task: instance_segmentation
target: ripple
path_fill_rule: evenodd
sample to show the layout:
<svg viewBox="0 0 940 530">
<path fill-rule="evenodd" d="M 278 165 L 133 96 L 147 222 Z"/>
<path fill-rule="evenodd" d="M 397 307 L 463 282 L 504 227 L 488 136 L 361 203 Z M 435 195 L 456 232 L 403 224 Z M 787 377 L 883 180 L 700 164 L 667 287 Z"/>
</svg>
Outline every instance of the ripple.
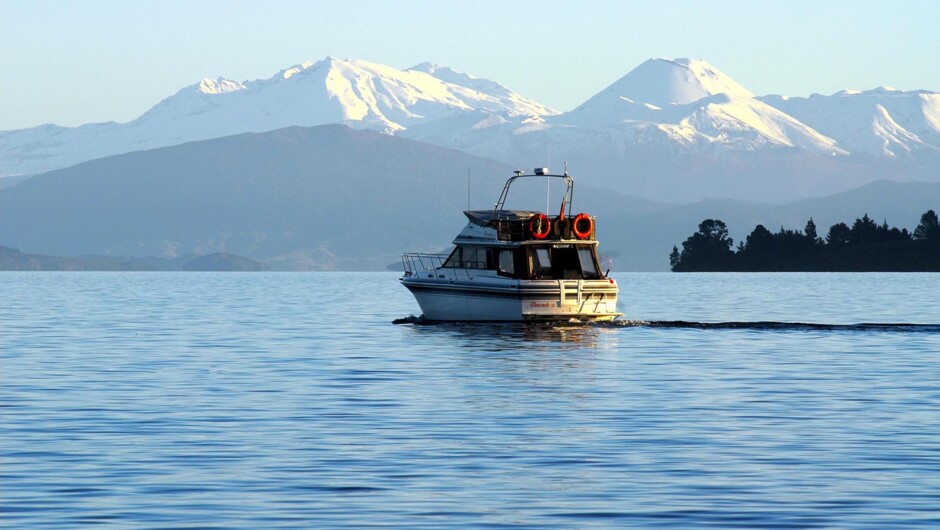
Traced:
<svg viewBox="0 0 940 530">
<path fill-rule="evenodd" d="M 4 436 L 0 438 L 1 523 L 18 528 L 71 528 L 100 524 L 140 528 L 203 527 L 589 528 L 593 527 L 752 528 L 936 528 L 940 483 L 940 404 L 937 324 L 890 324 L 936 320 L 924 303 L 940 299 L 940 284 L 920 275 L 705 276 L 629 275 L 617 279 L 630 293 L 622 309 L 637 319 L 609 324 L 422 324 L 411 316 L 402 326 L 389 323 L 415 310 L 415 302 L 390 273 L 217 275 L 92 273 L 0 276 L 0 394 Z M 867 307 L 851 297 L 863 290 Z"/>
</svg>

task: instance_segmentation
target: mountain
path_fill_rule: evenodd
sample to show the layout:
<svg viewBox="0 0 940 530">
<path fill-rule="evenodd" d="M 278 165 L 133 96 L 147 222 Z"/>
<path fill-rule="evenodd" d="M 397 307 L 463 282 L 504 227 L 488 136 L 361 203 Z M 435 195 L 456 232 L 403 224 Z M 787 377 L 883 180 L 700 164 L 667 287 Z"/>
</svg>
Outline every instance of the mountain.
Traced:
<svg viewBox="0 0 940 530">
<path fill-rule="evenodd" d="M 807 98 L 770 95 L 759 99 L 836 140 L 842 148 L 858 154 L 867 154 L 892 158 L 925 155 L 936 159 L 940 152 L 940 94 L 923 90 L 913 91 L 902 91 L 888 87 L 879 88 L 863 92 L 846 90 L 827 96 L 814 94 Z"/>
<path fill-rule="evenodd" d="M 736 244 L 743 241 L 758 223 L 775 232 L 781 228 L 802 230 L 809 219 L 813 218 L 820 236 L 824 238 L 833 224 L 844 222 L 849 225 L 867 213 L 872 219 L 912 231 L 918 225 L 921 215 L 929 209 L 940 210 L 940 183 L 878 181 L 852 190 L 824 197 L 800 200 L 783 204 L 773 204 L 723 199 L 712 199 L 684 205 L 670 205 L 653 211 L 633 212 L 627 209 L 613 210 L 598 216 L 598 232 L 602 241 L 602 250 L 612 255 L 611 267 L 615 270 L 668 271 L 668 255 L 674 244 L 681 249 L 681 243 L 696 231 L 699 223 L 706 219 L 719 219 L 725 221 Z"/>
<path fill-rule="evenodd" d="M 514 166 L 372 131 L 331 125 L 308 128 L 293 127 L 265 133 L 251 133 L 114 156 L 39 175 L 0 191 L 0 244 L 34 254 L 72 256 L 95 255 L 109 263 L 153 255 L 151 268 L 178 267 L 199 255 L 220 253 L 241 255 L 276 270 L 377 270 L 397 261 L 404 251 L 438 252 L 444 250 L 466 221 L 460 210 L 491 207 Z M 940 183 L 882 181 L 839 194 L 778 205 L 716 198 L 685 205 L 647 201 L 598 187 L 596 177 L 571 169 L 577 181 L 574 208 L 597 216 L 601 250 L 610 257 L 612 270 L 667 270 L 669 250 L 690 235 L 704 218 L 718 218 L 727 222 L 736 240 L 741 240 L 758 222 L 774 230 L 781 225 L 799 230 L 813 216 L 822 235 L 836 222 L 849 222 L 867 212 L 872 218 L 912 229 L 926 209 L 940 210 Z M 514 185 L 509 206 L 546 210 L 546 184 L 534 180 Z M 245 267 L 224 256 L 214 256 L 192 267 Z M 553 187 L 547 210 L 554 212 L 560 187 Z M 534 203 L 520 204 L 516 199 L 534 197 Z"/>
<path fill-rule="evenodd" d="M 216 253 L 198 257 L 180 256 L 174 258 L 142 257 L 125 257 L 90 255 L 70 257 L 25 254 L 16 249 L 0 246 L 0 271 L 181 271 L 264 271 L 264 265 L 247 258 L 223 253 Z"/>
<path fill-rule="evenodd" d="M 598 185 L 659 201 L 690 202 L 719 197 L 778 203 L 837 193 L 878 180 L 940 180 L 940 162 L 926 157 L 901 159 L 874 155 L 850 141 L 828 136 L 829 128 L 815 129 L 810 119 L 792 115 L 773 98 L 758 98 L 719 70 L 703 61 L 650 59 L 573 110 L 536 121 L 493 120 L 483 116 L 462 116 L 417 125 L 398 134 L 498 160 L 566 160 L 586 174 L 598 175 Z M 940 146 L 931 106 L 926 103 L 922 119 L 896 105 L 885 103 L 886 108 L 896 109 L 892 123 L 911 123 L 925 141 L 924 152 Z M 922 92 L 919 97 L 930 103 L 940 94 Z M 829 113 L 836 122 L 842 110 L 836 108 Z M 878 94 L 876 98 L 891 99 L 893 95 Z"/>
<path fill-rule="evenodd" d="M 572 111 L 536 120 L 511 120 L 475 113 L 415 125 L 400 135 L 505 160 L 517 157 L 516 152 L 533 145 L 536 149 L 565 151 L 568 145 L 588 143 L 604 152 L 592 155 L 603 157 L 605 153 L 642 152 L 661 152 L 673 156 L 684 153 L 714 154 L 723 151 L 757 151 L 763 148 L 795 147 L 813 154 L 826 156 L 847 154 L 834 141 L 775 108 L 755 98 L 741 86 L 703 61 L 654 59 L 646 62 Z M 611 133 L 598 144 L 599 132 Z M 587 146 L 577 145 L 572 151 L 583 152 Z"/>
<path fill-rule="evenodd" d="M 55 255 L 155 256 L 163 258 L 228 252 L 266 263 L 274 269 L 380 269 L 407 251 L 439 251 L 447 246 L 466 221 L 461 212 L 469 203 L 475 208 L 491 207 L 514 167 L 410 140 L 338 125 L 308 128 L 293 127 L 266 133 L 251 133 L 114 156 L 42 174 L 0 191 L 0 243 L 29 253 Z M 575 206 L 593 211 L 619 207 L 649 212 L 661 206 L 592 188 L 581 181 Z M 545 199 L 544 187 L 534 196 Z M 468 200 L 468 180 L 473 193 Z"/>
<path fill-rule="evenodd" d="M 190 260 L 183 264 L 182 270 L 187 271 L 214 272 L 256 272 L 264 270 L 263 264 L 247 258 L 227 253 L 212 253 Z"/>
<path fill-rule="evenodd" d="M 738 145 L 750 143 L 754 148 L 745 149 L 713 141 L 699 132 L 690 132 L 689 139 L 677 138 L 668 124 L 629 124 L 621 127 L 591 128 L 551 123 L 516 123 L 503 120 L 482 120 L 474 115 L 420 125 L 399 134 L 405 137 L 457 149 L 470 154 L 507 162 L 513 160 L 535 160 L 557 165 L 562 160 L 583 175 L 590 175 L 598 186 L 655 201 L 686 203 L 719 197 L 774 203 L 780 203 L 841 192 L 879 179 L 902 180 L 930 179 L 928 169 L 906 161 L 895 162 L 851 156 L 839 156 L 775 143 L 749 128 L 736 133 Z M 475 124 L 467 129 L 460 129 L 461 122 Z"/>
<path fill-rule="evenodd" d="M 564 122 L 590 126 L 616 124 L 629 120 L 652 121 L 655 112 L 678 105 L 686 105 L 713 96 L 721 94 L 737 98 L 752 98 L 752 94 L 729 77 L 704 61 L 685 59 L 650 59 L 635 68 L 624 76 L 565 115 Z"/>
<path fill-rule="evenodd" d="M 0 132 L 0 175 L 37 173 L 111 155 L 251 132 L 264 132 L 287 127 L 343 123 L 393 134 L 415 124 L 475 111 L 510 117 L 555 114 L 552 110 L 493 82 L 425 63 L 404 71 L 365 61 L 335 59 L 330 57 L 315 63 L 307 62 L 282 70 L 269 79 L 241 83 L 227 79 L 205 79 L 181 90 L 157 104 L 137 119 L 125 124 L 105 123 L 69 128 L 47 125 L 24 130 Z"/>
<path fill-rule="evenodd" d="M 140 260 L 102 257 L 62 257 L 25 254 L 16 249 L 0 246 L 0 271 L 142 271 L 153 270 L 149 263 Z"/>
<path fill-rule="evenodd" d="M 491 81 L 425 62 L 403 71 L 367 61 L 329 59 L 285 68 L 269 79 L 239 82 L 223 78 L 207 79 L 179 91 L 127 124 L 105 123 L 66 129 L 52 125 L 0 133 L 0 175 L 37 173 L 107 156 L 250 132 L 265 132 L 287 127 L 341 123 L 452 149 L 515 166 L 523 162 L 554 165 L 567 161 L 581 175 L 590 175 L 598 186 L 659 202 L 692 202 L 713 198 L 780 203 L 838 193 L 879 180 L 940 181 L 940 94 L 928 91 L 903 92 L 885 88 L 805 98 L 758 97 L 706 61 L 687 59 L 649 59 L 571 111 L 559 113 Z"/>
</svg>

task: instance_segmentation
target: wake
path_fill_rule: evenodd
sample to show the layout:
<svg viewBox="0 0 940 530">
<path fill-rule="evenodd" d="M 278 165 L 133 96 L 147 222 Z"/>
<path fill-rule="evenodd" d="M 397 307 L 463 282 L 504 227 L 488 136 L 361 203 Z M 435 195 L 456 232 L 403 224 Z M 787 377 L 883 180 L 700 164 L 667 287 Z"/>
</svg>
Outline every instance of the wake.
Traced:
<svg viewBox="0 0 940 530">
<path fill-rule="evenodd" d="M 683 329 L 725 330 L 798 331 L 863 332 L 940 333 L 940 324 L 888 323 L 829 324 L 823 323 L 759 321 L 701 322 L 675 320 L 677 321 L 641 321 L 617 320 L 617 321 L 595 324 L 599 326 L 622 327 L 672 328 Z"/>
<path fill-rule="evenodd" d="M 888 323 L 829 324 L 823 323 L 762 321 L 698 322 L 694 321 L 674 320 L 645 321 L 641 320 L 618 320 L 606 322 L 584 322 L 573 319 L 566 322 L 549 322 L 511 323 L 519 326 L 543 328 L 589 326 L 604 328 L 661 328 L 711 330 L 798 331 L 851 332 L 912 333 L 940 334 L 940 324 Z M 396 319 L 392 323 L 398 325 L 405 324 L 446 326 L 450 325 L 473 326 L 507 325 L 507 323 L 453 323 L 429 321 L 422 316 L 410 316 Z"/>
</svg>

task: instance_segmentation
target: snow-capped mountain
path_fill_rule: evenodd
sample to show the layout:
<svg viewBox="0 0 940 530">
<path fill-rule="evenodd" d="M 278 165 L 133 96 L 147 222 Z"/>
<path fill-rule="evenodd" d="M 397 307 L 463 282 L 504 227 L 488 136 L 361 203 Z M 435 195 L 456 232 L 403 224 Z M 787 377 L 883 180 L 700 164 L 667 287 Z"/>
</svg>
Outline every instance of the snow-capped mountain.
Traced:
<svg viewBox="0 0 940 530">
<path fill-rule="evenodd" d="M 308 126 L 332 123 L 344 123 L 390 133 L 404 129 L 413 124 L 442 118 L 469 111 L 480 110 L 508 115 L 553 114 L 551 110 L 493 82 L 458 73 L 449 69 L 443 71 L 422 65 L 413 69 L 403 70 L 364 61 L 335 59 L 330 57 L 316 63 L 308 62 L 283 70 L 270 79 L 240 83 L 222 80 L 209 86 L 225 83 L 233 89 L 224 91 L 206 90 L 206 82 L 187 88 L 156 106 L 135 121 L 152 122 L 153 126 L 185 123 L 187 130 L 210 128 L 231 133 L 267 131 L 295 125 Z M 445 76 L 434 76 L 439 71 Z"/>
<path fill-rule="evenodd" d="M 836 140 L 842 148 L 854 153 L 864 153 L 890 157 L 903 157 L 925 151 L 940 154 L 940 94 L 923 90 L 911 91 L 902 91 L 888 87 L 881 87 L 864 92 L 844 90 L 828 96 L 814 94 L 807 98 L 770 95 L 759 99 Z"/>
<path fill-rule="evenodd" d="M 835 142 L 788 115 L 754 98 L 752 94 L 725 74 L 702 60 L 676 59 L 650 59 L 572 111 L 550 119 L 549 123 L 595 128 L 635 129 L 648 135 L 661 135 L 685 146 L 722 145 L 736 149 L 754 150 L 769 145 L 798 147 L 822 154 L 847 154 Z"/>
<path fill-rule="evenodd" d="M 679 59 L 649 59 L 569 113 L 567 121 L 571 123 L 579 122 L 583 125 L 606 124 L 627 119 L 646 119 L 650 112 L 696 102 L 704 98 L 721 94 L 742 98 L 754 97 L 750 92 L 716 68 L 701 60 Z"/>
<path fill-rule="evenodd" d="M 508 162 L 515 160 L 565 160 L 597 177 L 599 185 L 656 200 L 693 200 L 717 196 L 777 202 L 843 191 L 879 179 L 940 179 L 939 159 L 912 157 L 900 162 L 883 156 L 873 162 L 856 156 L 871 152 L 865 142 L 869 136 L 896 138 L 927 153 L 940 145 L 935 133 L 932 105 L 938 94 L 923 91 L 918 94 L 919 108 L 885 91 L 874 98 L 883 102 L 878 120 L 868 120 L 868 137 L 857 127 L 849 129 L 857 136 L 839 135 L 829 127 L 815 128 L 814 114 L 829 116 L 838 125 L 843 111 L 847 122 L 854 119 L 851 108 L 821 112 L 791 113 L 771 97 L 758 98 L 725 74 L 704 61 L 684 59 L 650 59 L 571 111 L 537 120 L 495 120 L 480 116 L 466 116 L 420 124 L 398 134 Z"/>
<path fill-rule="evenodd" d="M 415 124 L 475 111 L 509 118 L 552 115 L 555 111 L 520 95 L 494 82 L 425 63 L 407 71 L 359 60 L 341 60 L 330 57 L 315 63 L 307 62 L 282 70 L 271 78 L 240 83 L 229 79 L 205 79 L 180 91 L 160 102 L 138 118 L 126 124 L 106 123 L 67 128 L 50 125 L 16 131 L 0 132 L 0 175 L 36 173 L 110 155 L 250 132 L 263 132 L 291 126 L 310 126 L 334 123 L 343 123 L 393 134 Z"/>
<path fill-rule="evenodd" d="M 456 149 L 516 165 L 570 162 L 578 174 L 594 176 L 596 184 L 658 200 L 693 200 L 718 196 L 778 202 L 838 192 L 879 179 L 940 180 L 940 94 L 928 91 L 902 92 L 886 88 L 805 98 L 757 97 L 723 72 L 699 59 L 649 59 L 571 111 L 559 113 L 491 81 L 426 62 L 404 70 L 365 61 L 328 58 L 283 69 L 269 79 L 239 82 L 223 78 L 202 80 L 177 92 L 127 124 L 107 123 L 65 128 L 52 125 L 0 133 L 0 175 L 36 173 L 106 156 L 249 132 L 263 132 L 287 127 L 341 123 Z"/>
</svg>

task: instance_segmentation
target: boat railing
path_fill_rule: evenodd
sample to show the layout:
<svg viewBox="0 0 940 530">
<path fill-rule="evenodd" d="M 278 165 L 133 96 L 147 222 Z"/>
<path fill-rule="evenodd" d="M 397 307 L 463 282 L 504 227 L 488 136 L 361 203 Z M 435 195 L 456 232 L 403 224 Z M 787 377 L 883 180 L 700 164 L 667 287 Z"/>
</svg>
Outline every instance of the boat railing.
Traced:
<svg viewBox="0 0 940 530">
<path fill-rule="evenodd" d="M 472 279 L 469 269 L 460 267 L 444 267 L 444 264 L 449 254 L 407 253 L 402 255 L 402 262 L 404 273 L 404 277 L 413 277 L 445 279 L 457 280 L 465 278 Z"/>
<path fill-rule="evenodd" d="M 517 170 L 514 176 L 509 178 L 504 185 L 504 187 L 497 201 L 494 206 L 494 211 L 498 217 L 504 209 L 511 185 L 519 178 L 556 178 L 563 179 L 566 185 L 566 190 L 562 202 L 565 211 L 571 212 L 573 196 L 573 189 L 574 183 L 573 178 L 568 175 L 567 170 L 561 175 L 553 174 L 549 173 L 548 168 L 536 168 L 533 174 L 526 174 L 521 170 Z"/>
</svg>

